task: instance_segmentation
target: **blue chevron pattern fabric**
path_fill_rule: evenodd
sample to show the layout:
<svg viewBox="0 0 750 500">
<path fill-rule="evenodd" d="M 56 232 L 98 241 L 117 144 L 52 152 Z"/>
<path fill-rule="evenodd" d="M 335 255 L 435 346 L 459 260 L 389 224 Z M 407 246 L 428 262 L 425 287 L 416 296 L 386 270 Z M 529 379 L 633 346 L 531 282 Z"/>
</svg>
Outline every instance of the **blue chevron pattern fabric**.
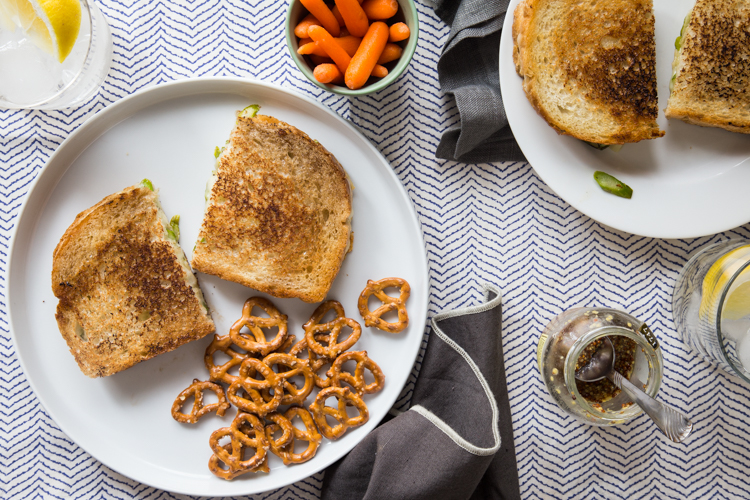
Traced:
<svg viewBox="0 0 750 500">
<path fill-rule="evenodd" d="M 581 214 L 555 195 L 526 163 L 466 164 L 436 160 L 433 154 L 443 131 L 459 121 L 456 106 L 439 91 L 436 66 L 449 29 L 438 20 L 427 0 L 417 0 L 421 30 L 419 43 L 411 66 L 393 86 L 369 97 L 351 98 L 326 93 L 304 79 L 289 57 L 284 38 L 286 0 L 95 0 L 111 24 L 115 44 L 113 67 L 100 93 L 83 107 L 62 111 L 0 111 L 0 270 L 7 271 L 10 232 L 32 182 L 59 144 L 92 114 L 143 87 L 195 76 L 255 77 L 316 98 L 356 125 L 386 157 L 405 186 L 421 220 L 431 275 L 429 314 L 480 303 L 480 283 L 491 282 L 502 290 L 504 351 L 522 498 L 526 499 L 635 498 L 679 499 L 750 498 L 750 387 L 697 357 L 677 337 L 671 315 L 671 294 L 675 278 L 691 252 L 707 244 L 734 236 L 750 238 L 750 225 L 709 237 L 686 240 L 663 240 L 639 237 L 609 229 Z M 671 444 L 644 415 L 628 425 L 606 429 L 586 426 L 563 414 L 547 394 L 536 367 L 536 343 L 543 328 L 556 314 L 576 305 L 617 307 L 647 322 L 657 335 L 664 351 L 665 368 L 660 398 L 690 416 L 697 428 L 686 445 Z M 167 500 L 189 498 L 144 486 L 102 465 L 63 434 L 37 401 L 19 364 L 10 335 L 7 312 L 8 290 L 4 280 L 0 285 L 0 499 L 58 498 Z M 288 487 L 252 497 L 259 499 L 318 499 L 323 472 Z M 407 407 L 413 380 L 405 388 L 397 406 Z"/>
</svg>

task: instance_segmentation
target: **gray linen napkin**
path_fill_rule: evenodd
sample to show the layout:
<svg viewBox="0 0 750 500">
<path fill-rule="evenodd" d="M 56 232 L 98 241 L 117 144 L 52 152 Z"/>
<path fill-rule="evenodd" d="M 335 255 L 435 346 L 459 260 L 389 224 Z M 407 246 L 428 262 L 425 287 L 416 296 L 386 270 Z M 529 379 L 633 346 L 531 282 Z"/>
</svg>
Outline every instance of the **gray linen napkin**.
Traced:
<svg viewBox="0 0 750 500">
<path fill-rule="evenodd" d="M 452 28 L 438 63 L 438 72 L 441 90 L 454 96 L 460 115 L 460 125 L 447 130 L 443 135 L 435 153 L 438 158 L 471 163 L 502 161 L 526 161 L 524 156 L 515 140 L 509 125 L 503 104 L 499 80 L 499 48 L 501 31 L 510 0 L 435 0 L 435 13 Z"/>
<path fill-rule="evenodd" d="M 381 424 L 362 441 L 345 457 L 327 469 L 324 478 L 322 496 L 323 500 L 354 499 L 422 499 L 429 500 L 476 499 L 520 499 L 515 452 L 503 357 L 501 331 L 501 300 L 498 288 L 485 284 L 485 301 L 482 305 L 439 314 L 432 319 L 432 331 L 413 394 L 409 410 Z"/>
</svg>

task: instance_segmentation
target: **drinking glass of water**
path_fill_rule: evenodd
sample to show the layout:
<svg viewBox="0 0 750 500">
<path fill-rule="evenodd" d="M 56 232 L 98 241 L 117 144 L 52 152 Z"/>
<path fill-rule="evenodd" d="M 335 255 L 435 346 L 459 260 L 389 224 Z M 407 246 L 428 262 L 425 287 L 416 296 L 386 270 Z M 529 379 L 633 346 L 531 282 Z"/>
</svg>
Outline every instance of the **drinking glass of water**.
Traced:
<svg viewBox="0 0 750 500">
<path fill-rule="evenodd" d="M 92 0 L 0 0 L 0 108 L 23 109 L 56 109 L 67 108 L 82 104 L 97 92 L 110 69 L 112 57 L 112 37 L 106 20 Z"/>
<path fill-rule="evenodd" d="M 705 246 L 692 256 L 678 275 L 673 293 L 672 306 L 675 325 L 678 333 L 686 344 L 708 361 L 719 365 L 728 372 L 750 382 L 750 241 L 733 239 Z"/>
</svg>

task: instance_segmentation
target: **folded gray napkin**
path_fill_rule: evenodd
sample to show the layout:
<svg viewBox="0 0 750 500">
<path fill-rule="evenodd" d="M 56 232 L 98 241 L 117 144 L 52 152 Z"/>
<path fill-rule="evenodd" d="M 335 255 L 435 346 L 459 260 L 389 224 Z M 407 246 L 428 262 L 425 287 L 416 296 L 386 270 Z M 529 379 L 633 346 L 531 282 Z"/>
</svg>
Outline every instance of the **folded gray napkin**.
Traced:
<svg viewBox="0 0 750 500">
<path fill-rule="evenodd" d="M 322 500 L 355 499 L 416 499 L 434 500 L 471 499 L 519 499 L 520 495 L 510 412 L 504 368 L 501 332 L 501 300 L 498 288 L 485 284 L 485 301 L 482 305 L 439 314 L 432 319 L 432 331 L 413 394 L 409 410 L 381 424 L 362 441 L 345 457 L 328 468 L 325 473 L 322 494 Z"/>
<path fill-rule="evenodd" d="M 454 96 L 460 115 L 460 125 L 447 130 L 443 135 L 435 153 L 438 158 L 474 163 L 501 161 L 526 161 L 524 156 L 514 138 L 504 109 L 499 80 L 499 48 L 501 31 L 510 0 L 435 0 L 435 13 L 452 28 L 438 63 L 438 72 L 441 90 Z"/>
</svg>

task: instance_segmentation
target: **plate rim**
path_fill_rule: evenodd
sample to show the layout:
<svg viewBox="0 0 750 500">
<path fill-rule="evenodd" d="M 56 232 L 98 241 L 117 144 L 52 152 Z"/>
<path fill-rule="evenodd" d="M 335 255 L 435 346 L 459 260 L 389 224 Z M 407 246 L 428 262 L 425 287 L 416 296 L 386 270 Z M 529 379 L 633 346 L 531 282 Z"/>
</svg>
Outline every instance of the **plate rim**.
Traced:
<svg viewBox="0 0 750 500">
<path fill-rule="evenodd" d="M 709 224 L 704 223 L 685 226 L 678 229 L 669 230 L 659 227 L 652 228 L 644 227 L 636 222 L 632 224 L 626 221 L 614 220 L 606 214 L 601 215 L 596 211 L 584 206 L 571 196 L 564 196 L 560 194 L 559 185 L 555 186 L 549 183 L 550 176 L 545 174 L 545 169 L 537 169 L 531 158 L 539 159 L 535 149 L 526 143 L 524 137 L 528 134 L 519 128 L 518 118 L 512 110 L 509 114 L 506 107 L 506 116 L 512 132 L 529 164 L 536 174 L 555 195 L 576 210 L 599 224 L 615 230 L 643 237 L 665 239 L 686 239 L 704 237 L 728 231 L 750 222 L 750 212 L 732 217 L 731 210 L 720 217 L 711 216 L 713 223 Z M 513 44 L 512 35 L 512 28 L 515 9 L 522 0 L 510 0 L 503 24 L 499 48 L 499 81 L 502 95 L 509 95 L 507 91 L 515 78 L 520 86 L 522 81 L 515 71 L 509 76 L 503 70 L 507 61 L 512 61 Z M 660 108 L 660 115 L 664 111 Z"/>
<path fill-rule="evenodd" d="M 30 229 L 36 228 L 37 220 L 31 218 L 29 202 L 41 181 L 54 180 L 54 173 L 60 174 L 38 211 L 43 212 L 52 193 L 70 167 L 84 151 L 108 131 L 135 115 L 156 105 L 193 95 L 227 94 L 241 95 L 235 89 L 241 87 L 248 89 L 263 87 L 270 91 L 284 94 L 291 99 L 300 99 L 333 117 L 335 121 L 352 132 L 378 157 L 408 208 L 409 222 L 413 227 L 420 245 L 421 279 L 424 290 L 424 303 L 420 305 L 424 311 L 423 326 L 414 333 L 422 339 L 428 326 L 431 278 L 422 225 L 415 206 L 406 189 L 387 159 L 356 126 L 323 103 L 296 90 L 253 78 L 210 76 L 206 77 L 193 77 L 147 86 L 114 102 L 88 118 L 77 128 L 69 134 L 50 156 L 30 184 L 9 234 L 8 262 L 2 275 L 5 279 L 8 297 L 6 310 L 8 317 L 8 331 L 15 355 L 27 382 L 38 402 L 54 423 L 75 445 L 103 465 L 131 480 L 153 488 L 177 494 L 196 495 L 195 492 L 167 487 L 128 475 L 79 444 L 55 417 L 55 412 L 50 410 L 28 370 L 23 357 L 19 351 L 14 318 L 12 293 L 13 275 L 20 273 L 23 277 L 25 270 L 15 270 L 14 255 L 24 249 L 19 247 L 19 232 L 22 227 L 33 223 Z M 59 156 L 66 153 L 70 143 L 87 133 L 100 122 L 107 123 L 108 116 L 126 107 L 134 100 L 148 99 L 149 94 L 165 93 L 165 96 L 155 102 L 126 113 L 107 127 L 96 129 L 85 145 L 77 151 L 68 164 L 52 171 L 47 167 Z M 320 472 L 347 454 L 370 434 L 363 434 L 361 440 L 352 443 L 342 454 L 327 462 L 323 461 L 312 474 L 301 477 L 289 474 L 289 478 L 270 488 L 254 489 L 250 488 L 245 492 L 231 495 L 252 495 L 283 488 Z M 416 341 L 410 370 L 389 404 L 385 417 L 393 406 L 409 380 L 423 343 Z M 214 90 L 200 90 L 205 85 Z M 242 483 L 252 487 L 252 480 Z M 170 90 L 178 94 L 170 96 Z"/>
</svg>

